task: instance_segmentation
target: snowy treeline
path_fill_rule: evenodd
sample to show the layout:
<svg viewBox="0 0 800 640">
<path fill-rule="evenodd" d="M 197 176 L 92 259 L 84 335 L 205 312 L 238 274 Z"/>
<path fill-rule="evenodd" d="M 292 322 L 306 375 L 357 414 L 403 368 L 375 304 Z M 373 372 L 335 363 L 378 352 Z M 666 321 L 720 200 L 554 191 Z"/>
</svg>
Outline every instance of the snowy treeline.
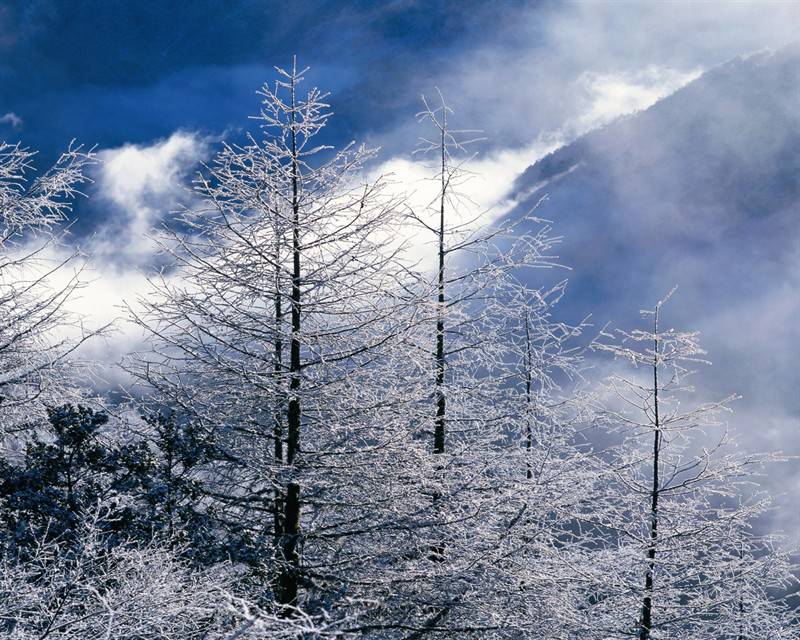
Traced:
<svg viewBox="0 0 800 640">
<path fill-rule="evenodd" d="M 264 86 L 253 132 L 244 142 L 226 144 L 198 175 L 186 208 L 156 235 L 168 265 L 150 279 L 151 290 L 129 306 L 129 318 L 147 334 L 146 345 L 121 364 L 135 382 L 128 403 L 106 405 L 80 394 L 91 382 L 91 364 L 77 360 L 80 345 L 103 329 L 86 330 L 64 305 L 81 283 L 81 255 L 49 260 L 94 154 L 71 148 L 51 170 L 30 183 L 32 152 L 18 145 L 0 145 L 0 420 L 4 444 L 0 478 L 0 631 L 11 639 L 301 638 L 760 639 L 799 637 L 800 623 L 782 595 L 794 588 L 793 567 L 783 541 L 755 533 L 753 524 L 770 507 L 756 477 L 776 457 L 739 454 L 723 426 L 730 399 L 696 398 L 690 385 L 691 369 L 707 364 L 696 333 L 665 328 L 666 298 L 642 314 L 641 328 L 623 331 L 560 323 L 555 312 L 567 285 L 547 280 L 560 239 L 538 214 L 484 224 L 459 189 L 469 177 L 471 133 L 451 127 L 453 115 L 443 100 L 423 104 L 420 155 L 429 159 L 438 194 L 424 209 L 399 194 L 391 176 L 367 178 L 375 150 L 353 145 L 337 150 L 317 142 L 331 117 L 325 94 L 304 88 L 302 71 L 291 69 Z"/>
</svg>

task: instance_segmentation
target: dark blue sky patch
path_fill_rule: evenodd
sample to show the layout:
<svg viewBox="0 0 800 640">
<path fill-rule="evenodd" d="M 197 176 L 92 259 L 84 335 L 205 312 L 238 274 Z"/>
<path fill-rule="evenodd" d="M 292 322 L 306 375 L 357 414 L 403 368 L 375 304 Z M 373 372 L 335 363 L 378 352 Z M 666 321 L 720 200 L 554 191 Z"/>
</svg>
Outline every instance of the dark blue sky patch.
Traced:
<svg viewBox="0 0 800 640">
<path fill-rule="evenodd" d="M 14 0 L 0 3 L 0 115 L 11 111 L 23 120 L 21 127 L 0 123 L 0 137 L 20 140 L 41 152 L 36 164 L 44 168 L 73 139 L 104 148 L 163 139 L 179 128 L 214 137 L 249 126 L 246 118 L 258 110 L 257 88 L 274 77 L 272 66 L 288 66 L 296 53 L 302 66 L 312 66 L 307 81 L 333 93 L 331 99 L 336 115 L 335 126 L 326 132 L 327 142 L 338 144 L 379 135 L 395 127 L 398 120 L 411 120 L 418 107 L 419 93 L 431 90 L 430 82 L 452 58 L 495 37 L 499 27 L 509 21 L 516 10 L 531 3 L 465 1 L 403 2 L 266 2 L 262 0 L 145 2 L 110 0 Z M 90 230 L 94 222 L 92 208 L 80 205 L 79 235 Z"/>
<path fill-rule="evenodd" d="M 420 92 L 423 82 L 409 93 L 407 85 L 413 76 L 423 81 L 427 72 L 464 47 L 474 48 L 495 33 L 486 25 L 498 24 L 517 3 L 455 2 L 315 2 L 291 3 L 242 0 L 222 3 L 211 1 L 148 3 L 109 1 L 56 1 L 8 2 L 0 16 L 1 29 L 14 34 L 0 41 L 3 57 L 0 96 L 4 110 L 17 112 L 26 120 L 25 135 L 47 140 L 79 134 L 97 136 L 99 144 L 117 144 L 122 135 L 134 143 L 162 135 L 181 112 L 186 115 L 183 125 L 216 128 L 231 119 L 232 103 L 245 113 L 250 106 L 243 98 L 271 76 L 272 65 L 288 66 L 294 53 L 315 70 L 311 77 L 332 90 L 348 82 L 354 95 L 341 101 L 342 119 L 364 124 L 347 128 L 363 129 L 390 122 L 394 113 Z"/>
</svg>

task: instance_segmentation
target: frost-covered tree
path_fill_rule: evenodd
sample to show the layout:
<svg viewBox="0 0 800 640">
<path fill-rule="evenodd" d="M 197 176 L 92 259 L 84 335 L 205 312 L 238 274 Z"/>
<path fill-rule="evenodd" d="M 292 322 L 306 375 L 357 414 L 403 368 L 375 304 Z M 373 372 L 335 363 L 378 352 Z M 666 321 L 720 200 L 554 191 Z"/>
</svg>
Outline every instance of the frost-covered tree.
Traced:
<svg viewBox="0 0 800 640">
<path fill-rule="evenodd" d="M 773 536 L 756 536 L 751 530 L 742 532 L 739 537 L 726 551 L 730 566 L 725 581 L 725 593 L 720 595 L 721 602 L 718 613 L 720 623 L 717 632 L 719 637 L 741 640 L 790 638 L 795 639 L 800 637 L 797 613 L 784 596 L 797 587 L 796 566 L 791 560 L 792 551 L 784 538 Z"/>
<path fill-rule="evenodd" d="M 116 518 L 117 506 L 100 502 L 80 514 L 70 540 L 43 534 L 24 558 L 0 546 L 0 633 L 12 640 L 84 640 L 113 638 L 117 640 L 166 640 L 177 638 L 188 640 L 276 639 L 317 638 L 336 638 L 329 621 L 309 616 L 300 611 L 290 620 L 263 610 L 236 591 L 236 573 L 229 563 L 216 563 L 201 568 L 189 566 L 169 541 L 129 541 L 122 544 L 109 544 L 109 532 L 119 528 Z"/>
<path fill-rule="evenodd" d="M 661 638 L 735 637 L 738 623 L 744 629 L 761 628 L 763 633 L 775 627 L 774 609 L 767 591 L 785 587 L 791 575 L 784 556 L 770 554 L 749 531 L 752 522 L 768 506 L 762 498 L 743 502 L 757 473 L 769 457 L 737 454 L 719 416 L 733 398 L 710 403 L 692 402 L 687 380 L 691 366 L 706 363 L 697 333 L 662 328 L 662 307 L 670 295 L 642 314 L 651 322 L 649 328 L 607 333 L 594 346 L 634 365 L 633 374 L 614 373 L 610 379 L 602 415 L 611 427 L 621 433 L 622 443 L 611 463 L 615 479 L 608 488 L 618 505 L 604 523 L 609 533 L 596 553 L 598 582 L 589 597 L 594 601 L 587 624 L 600 639 L 616 634 L 634 636 L 642 640 Z M 746 628 L 739 608 L 749 606 Z"/>
<path fill-rule="evenodd" d="M 34 178 L 34 152 L 18 144 L 0 142 L 0 433 L 24 428 L 29 419 L 37 420 L 43 416 L 43 403 L 62 398 L 66 388 L 75 383 L 74 357 L 76 348 L 94 333 L 82 326 L 79 318 L 67 311 L 66 303 L 81 285 L 77 251 L 64 251 L 60 243 L 63 232 L 59 230 L 71 209 L 71 202 L 87 179 L 85 173 L 87 166 L 94 162 L 94 154 L 79 147 L 70 147 L 49 170 Z"/>
<path fill-rule="evenodd" d="M 106 543 L 107 530 L 114 528 L 113 518 L 102 505 L 81 515 L 69 542 L 55 537 L 43 536 L 26 557 L 5 553 L 0 560 L 0 625 L 5 637 L 21 640 L 52 638 L 62 640 L 75 638 L 164 639 L 172 637 L 193 638 L 209 637 L 208 631 L 215 628 L 221 593 L 228 578 L 214 570 L 194 572 L 182 565 L 168 549 L 156 546 L 116 545 L 109 547 Z"/>
<path fill-rule="evenodd" d="M 172 271 L 153 280 L 154 290 L 133 317 L 152 334 L 152 352 L 135 355 L 129 366 L 155 391 L 154 399 L 180 408 L 211 433 L 225 456 L 211 468 L 213 498 L 226 526 L 240 526 L 251 533 L 253 559 L 276 602 L 287 609 L 314 601 L 321 607 L 346 594 L 347 574 L 368 566 L 376 548 L 360 543 L 395 506 L 389 496 L 397 490 L 390 480 L 403 446 L 390 415 L 396 398 L 382 393 L 375 364 L 401 332 L 406 316 L 398 311 L 404 271 L 394 266 L 396 252 L 394 203 L 383 181 L 365 182 L 360 172 L 373 153 L 360 146 L 336 151 L 316 142 L 330 116 L 324 95 L 315 89 L 300 96 L 301 70 L 293 69 L 262 88 L 261 130 L 239 145 L 227 144 L 195 184 L 198 204 L 181 216 L 182 230 L 166 233 L 161 242 L 173 260 Z"/>
<path fill-rule="evenodd" d="M 586 319 L 574 327 L 554 320 L 555 308 L 565 292 L 566 281 L 551 288 L 536 290 L 519 283 L 508 285 L 504 296 L 495 299 L 488 312 L 504 338 L 503 358 L 491 374 L 503 381 L 502 392 L 493 401 L 502 403 L 507 446 L 502 461 L 495 465 L 505 476 L 497 486 L 505 510 L 519 516 L 517 526 L 504 539 L 504 549 L 495 564 L 503 570 L 502 584 L 517 586 L 507 590 L 506 636 L 573 638 L 575 610 L 582 595 L 581 560 L 592 547 L 597 523 L 609 509 L 606 493 L 606 473 L 583 430 L 594 414 L 585 393 L 580 390 L 584 369 L 582 336 L 589 327 Z"/>
<path fill-rule="evenodd" d="M 84 510 L 113 492 L 120 466 L 117 461 L 120 456 L 98 437 L 98 432 L 108 421 L 107 415 L 82 406 L 66 405 L 49 409 L 47 423 L 36 426 L 35 432 L 26 444 L 21 461 L 0 461 L 0 519 L 4 527 L 0 537 L 6 548 L 24 556 L 34 544 L 57 538 L 64 540 L 70 539 Z"/>
<path fill-rule="evenodd" d="M 562 627 L 570 569 L 553 551 L 558 547 L 571 546 L 570 527 L 591 502 L 594 469 L 575 442 L 581 409 L 559 385 L 578 369 L 579 360 L 569 344 L 582 330 L 553 322 L 550 313 L 564 287 L 538 289 L 530 284 L 539 268 L 551 266 L 550 249 L 557 242 L 544 222 L 530 215 L 493 221 L 463 196 L 463 182 L 469 179 L 467 142 L 448 124 L 452 111 L 444 103 L 435 109 L 427 106 L 419 119 L 432 123 L 435 135 L 424 141 L 421 151 L 435 154 L 438 192 L 427 209 L 410 211 L 409 217 L 431 241 L 433 260 L 421 262 L 414 318 L 404 346 L 395 359 L 396 394 L 406 399 L 402 417 L 416 435 L 418 467 L 406 472 L 411 490 L 406 500 L 417 500 L 419 512 L 393 561 L 392 593 L 383 599 L 394 604 L 395 623 L 388 614 L 383 628 L 388 637 L 437 635 L 443 637 L 555 637 Z"/>
<path fill-rule="evenodd" d="M 209 516 L 203 510 L 203 484 L 195 470 L 213 455 L 213 446 L 190 425 L 179 424 L 171 417 L 161 416 L 146 420 L 152 431 L 135 438 L 130 437 L 130 422 L 110 421 L 107 413 L 87 407 L 68 405 L 48 408 L 48 420 L 36 427 L 17 460 L 0 461 L 0 541 L 8 551 L 25 556 L 33 546 L 58 538 L 63 545 L 72 539 L 84 513 L 100 501 L 106 504 L 112 517 L 102 520 L 114 525 L 115 529 L 106 531 L 108 544 L 137 540 L 144 543 L 160 540 L 179 545 L 183 556 L 194 559 L 196 564 L 213 562 L 228 557 L 219 548 L 232 544 L 235 533 L 215 530 Z"/>
<path fill-rule="evenodd" d="M 438 192 L 423 211 L 410 211 L 409 217 L 423 232 L 433 236 L 432 248 L 435 253 L 435 267 L 427 284 L 426 296 L 431 299 L 431 323 L 434 329 L 433 368 L 433 397 L 435 401 L 435 414 L 433 430 L 433 453 L 440 454 L 446 451 L 448 421 L 456 428 L 459 423 L 458 410 L 448 417 L 448 394 L 458 391 L 448 389 L 449 380 L 458 376 L 459 366 L 480 360 L 480 353 L 498 345 L 487 332 L 486 310 L 494 300 L 508 296 L 514 275 L 531 268 L 553 266 L 549 252 L 560 239 L 551 237 L 549 227 L 530 215 L 491 222 L 492 213 L 478 209 L 465 193 L 464 186 L 472 176 L 469 166 L 473 156 L 468 147 L 478 141 L 475 131 L 456 129 L 450 122 L 453 112 L 440 94 L 440 106 L 432 106 L 423 98 L 424 109 L 417 116 L 420 123 L 430 125 L 433 135 L 422 138 L 416 153 L 422 157 L 435 157 Z M 432 266 L 424 261 L 421 266 L 426 269 Z M 486 355 L 493 361 L 497 353 Z"/>
</svg>

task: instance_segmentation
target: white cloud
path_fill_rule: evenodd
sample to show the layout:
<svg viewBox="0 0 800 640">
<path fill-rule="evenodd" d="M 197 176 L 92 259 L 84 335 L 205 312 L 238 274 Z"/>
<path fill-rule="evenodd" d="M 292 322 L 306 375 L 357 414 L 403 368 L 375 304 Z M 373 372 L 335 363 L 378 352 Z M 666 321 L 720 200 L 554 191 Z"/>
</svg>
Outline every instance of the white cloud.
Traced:
<svg viewBox="0 0 800 640">
<path fill-rule="evenodd" d="M 500 11 L 492 28 L 495 35 L 480 46 L 448 57 L 434 68 L 421 68 L 413 75 L 413 92 L 440 87 L 466 127 L 484 129 L 491 145 L 522 146 L 544 132 L 563 130 L 575 134 L 585 131 L 588 121 L 577 132 L 570 127 L 594 110 L 604 120 L 638 109 L 655 97 L 652 90 L 662 83 L 678 88 L 672 81 L 712 67 L 743 54 L 767 48 L 775 49 L 794 40 L 800 11 L 798 2 L 771 2 L 765 11 L 765 2 L 709 0 L 702 2 L 595 2 L 527 3 L 522 8 Z M 417 135 L 409 118 L 409 125 L 385 136 L 386 144 L 396 148 Z M 653 71 L 663 82 L 646 77 Z"/>
<path fill-rule="evenodd" d="M 20 127 L 23 123 L 23 119 L 16 114 L 12 112 L 8 112 L 1 116 L 0 117 L 0 124 L 9 124 L 11 127 L 16 128 Z"/>
<path fill-rule="evenodd" d="M 196 164 L 208 154 L 207 141 L 192 133 L 178 131 L 166 139 L 147 146 L 129 144 L 100 153 L 102 163 L 97 181 L 96 195 L 103 201 L 111 205 L 107 219 L 101 225 L 92 245 L 92 252 L 96 257 L 123 265 L 145 264 L 156 248 L 146 235 L 181 201 L 190 197 L 185 188 L 186 178 Z"/>
<path fill-rule="evenodd" d="M 611 73 L 586 72 L 577 80 L 584 89 L 588 106 L 585 112 L 576 118 L 576 129 L 581 133 L 605 124 L 620 116 L 646 109 L 662 98 L 671 94 L 701 75 L 701 69 L 683 71 L 652 65 L 640 71 Z"/>
<path fill-rule="evenodd" d="M 452 210 L 448 216 L 448 226 L 460 225 L 471 221 L 474 228 L 490 223 L 509 211 L 514 203 L 508 196 L 516 176 L 537 160 L 560 146 L 562 140 L 554 137 L 540 139 L 522 148 L 492 150 L 485 155 L 476 157 L 464 167 L 468 172 L 456 187 L 463 205 Z M 440 187 L 436 177 L 438 169 L 432 166 L 429 160 L 407 155 L 393 157 L 378 164 L 366 178 L 373 181 L 379 176 L 384 176 L 391 181 L 392 190 L 424 221 L 434 226 L 438 219 L 435 204 Z M 426 245 L 432 239 L 424 230 L 416 229 L 409 223 L 405 240 L 410 241 L 410 259 L 417 261 L 427 254 Z"/>
<path fill-rule="evenodd" d="M 126 374 L 114 366 L 123 356 L 142 342 L 143 334 L 139 329 L 124 320 L 123 302 L 135 300 L 137 293 L 146 291 L 147 282 L 144 275 L 135 269 L 119 270 L 91 258 L 85 258 L 68 245 L 45 241 L 34 236 L 24 245 L 17 247 L 13 254 L 18 257 L 35 252 L 35 259 L 22 260 L 17 277 L 28 280 L 41 279 L 41 294 L 48 290 L 51 294 L 73 288 L 77 277 L 78 285 L 60 309 L 63 313 L 62 322 L 54 327 L 49 338 L 54 341 L 78 342 L 88 333 L 110 325 L 110 331 L 104 336 L 93 336 L 81 345 L 75 355 L 80 359 L 91 364 L 92 373 L 96 376 L 91 384 L 99 389 L 103 382 L 120 383 Z M 88 379 L 81 378 L 82 382 L 89 383 Z"/>
<path fill-rule="evenodd" d="M 55 292 L 68 287 L 79 269 L 82 284 L 66 302 L 64 308 L 75 321 L 60 326 L 53 337 L 75 339 L 80 337 L 84 329 L 92 330 L 113 323 L 115 330 L 107 338 L 93 338 L 80 347 L 80 356 L 99 365 L 109 365 L 99 374 L 113 382 L 122 382 L 126 376 L 113 364 L 140 344 L 144 336 L 141 330 L 126 320 L 125 303 L 136 304 L 137 296 L 148 291 L 148 282 L 142 269 L 153 262 L 156 247 L 146 236 L 180 201 L 189 197 L 184 188 L 186 180 L 193 167 L 208 154 L 208 142 L 194 134 L 179 131 L 150 145 L 127 145 L 102 152 L 93 190 L 95 212 L 105 210 L 105 217 L 95 235 L 85 240 L 81 249 L 86 258 L 75 255 L 75 247 L 51 243 L 38 252 L 36 261 L 25 263 L 31 277 L 47 274 L 46 285 Z M 30 244 L 17 249 L 22 253 L 40 248 L 41 240 L 32 236 Z M 63 267 L 51 272 L 52 267 L 63 263 Z M 0 121 L 15 122 L 6 115 Z"/>
<path fill-rule="evenodd" d="M 156 246 L 147 236 L 180 202 L 191 198 L 185 187 L 187 179 L 198 162 L 208 155 L 208 142 L 195 134 L 178 131 L 166 139 L 147 145 L 128 144 L 101 152 L 98 173 L 95 177 L 94 210 L 105 211 L 105 217 L 95 235 L 87 240 L 82 248 L 89 255 L 83 273 L 84 284 L 68 302 L 68 309 L 86 318 L 87 325 L 94 328 L 114 322 L 115 331 L 108 340 L 94 339 L 81 348 L 82 356 L 102 364 L 112 365 L 140 344 L 143 337 L 142 331 L 125 319 L 124 304 L 135 304 L 138 296 L 149 290 L 144 270 L 155 260 Z M 44 257 L 50 261 L 63 260 L 71 249 L 67 247 L 52 247 Z M 51 278 L 52 287 L 63 286 L 72 273 L 70 268 L 55 272 Z M 125 378 L 119 370 L 112 367 L 105 372 L 118 382 Z M 68 334 L 73 330 L 65 326 L 64 331 Z"/>
</svg>

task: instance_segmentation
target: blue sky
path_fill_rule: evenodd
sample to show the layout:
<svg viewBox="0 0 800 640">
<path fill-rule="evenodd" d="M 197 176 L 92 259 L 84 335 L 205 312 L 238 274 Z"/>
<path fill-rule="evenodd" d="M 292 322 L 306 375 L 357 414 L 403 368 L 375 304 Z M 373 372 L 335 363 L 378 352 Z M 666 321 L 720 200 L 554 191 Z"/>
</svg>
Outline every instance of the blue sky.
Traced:
<svg viewBox="0 0 800 640">
<path fill-rule="evenodd" d="M 474 2 L 307 2 L 287 3 L 255 0 L 172 2 L 149 2 L 24 0 L 20 2 L 0 2 L 0 102 L 4 111 L 16 113 L 24 122 L 15 132 L 31 145 L 50 154 L 73 137 L 105 148 L 163 138 L 180 128 L 219 134 L 255 109 L 254 90 L 271 76 L 272 65 L 288 65 L 294 53 L 313 70 L 309 78 L 336 93 L 337 118 L 335 132 L 341 139 L 387 130 L 397 118 L 413 116 L 414 100 L 443 62 L 467 49 L 483 46 L 522 4 Z"/>
</svg>

